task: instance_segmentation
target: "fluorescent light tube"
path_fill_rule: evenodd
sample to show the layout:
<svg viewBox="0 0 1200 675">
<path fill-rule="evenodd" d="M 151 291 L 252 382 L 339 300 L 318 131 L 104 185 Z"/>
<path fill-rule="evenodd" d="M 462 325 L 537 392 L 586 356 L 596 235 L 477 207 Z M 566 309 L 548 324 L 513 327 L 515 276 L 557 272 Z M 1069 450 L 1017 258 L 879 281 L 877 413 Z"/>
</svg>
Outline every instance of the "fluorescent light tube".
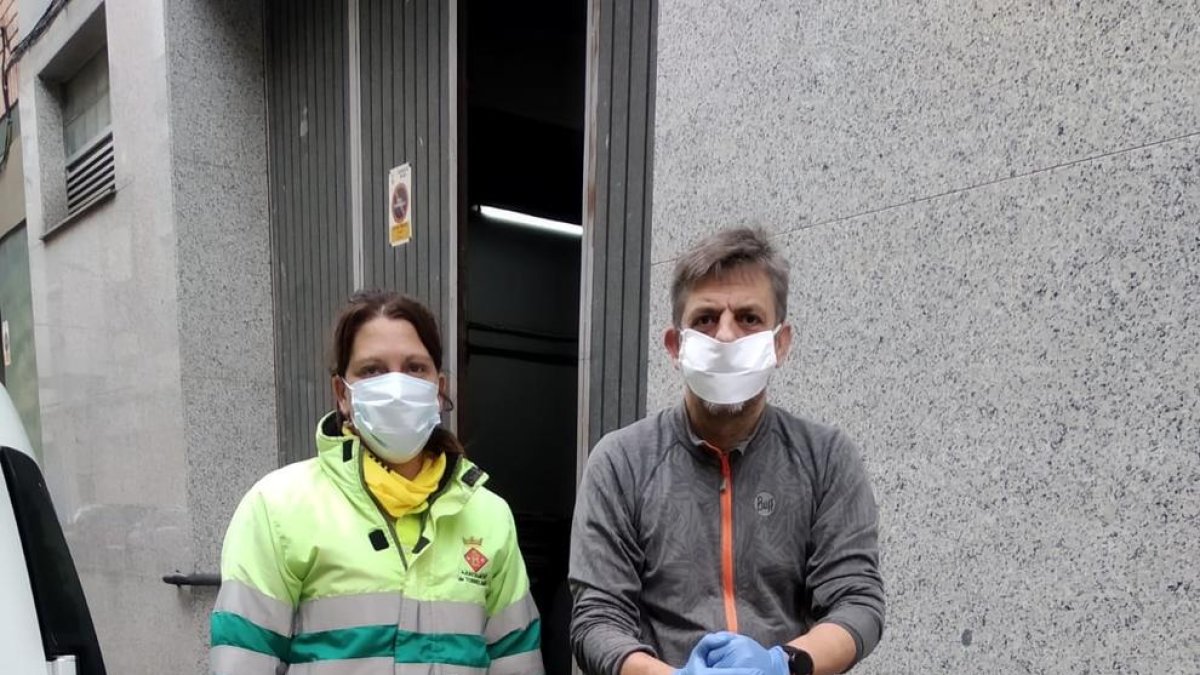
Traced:
<svg viewBox="0 0 1200 675">
<path fill-rule="evenodd" d="M 582 237 L 582 229 L 580 225 L 543 218 L 523 213 L 490 206 L 480 206 L 479 211 L 482 216 L 490 220 L 577 237 Z"/>
</svg>

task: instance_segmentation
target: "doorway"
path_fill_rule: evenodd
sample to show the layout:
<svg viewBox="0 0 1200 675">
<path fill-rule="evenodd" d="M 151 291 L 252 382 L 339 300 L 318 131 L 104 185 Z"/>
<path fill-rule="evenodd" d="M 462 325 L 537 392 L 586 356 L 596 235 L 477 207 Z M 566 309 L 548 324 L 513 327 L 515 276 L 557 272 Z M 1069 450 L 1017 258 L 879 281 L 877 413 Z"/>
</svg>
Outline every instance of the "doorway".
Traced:
<svg viewBox="0 0 1200 675">
<path fill-rule="evenodd" d="M 489 487 L 507 500 L 513 510 L 535 600 L 542 616 L 543 657 L 549 675 L 571 673 L 568 639 L 570 600 L 566 579 L 570 524 L 576 485 L 583 193 L 587 0 L 539 0 L 523 3 L 496 3 L 483 0 L 462 0 L 459 5 L 459 153 L 461 189 L 459 228 L 459 430 L 470 456 L 490 474 Z"/>
</svg>

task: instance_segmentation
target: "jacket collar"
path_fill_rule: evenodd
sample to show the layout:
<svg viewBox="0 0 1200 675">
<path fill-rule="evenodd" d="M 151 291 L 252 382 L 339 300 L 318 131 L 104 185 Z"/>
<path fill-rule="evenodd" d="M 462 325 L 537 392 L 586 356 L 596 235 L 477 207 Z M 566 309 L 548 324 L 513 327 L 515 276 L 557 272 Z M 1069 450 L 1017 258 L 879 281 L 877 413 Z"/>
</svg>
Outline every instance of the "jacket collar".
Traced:
<svg viewBox="0 0 1200 675">
<path fill-rule="evenodd" d="M 319 422 L 316 432 L 316 442 L 319 464 L 326 475 L 352 502 L 375 509 L 374 503 L 365 484 L 362 467 L 364 449 L 358 436 L 339 427 L 336 414 L 330 412 Z M 442 482 L 430 498 L 432 502 L 429 515 L 433 519 L 456 513 L 464 507 L 475 492 L 487 482 L 489 476 L 466 457 L 450 455 Z"/>
<path fill-rule="evenodd" d="M 712 447 L 696 434 L 690 423 L 687 412 L 685 403 L 681 401 L 669 413 L 677 439 L 687 447 L 703 450 L 708 453 Z M 756 444 L 764 429 L 769 426 L 769 419 L 775 415 L 775 408 L 767 403 L 755 427 L 748 437 L 740 443 L 726 450 L 744 455 L 751 446 Z"/>
</svg>

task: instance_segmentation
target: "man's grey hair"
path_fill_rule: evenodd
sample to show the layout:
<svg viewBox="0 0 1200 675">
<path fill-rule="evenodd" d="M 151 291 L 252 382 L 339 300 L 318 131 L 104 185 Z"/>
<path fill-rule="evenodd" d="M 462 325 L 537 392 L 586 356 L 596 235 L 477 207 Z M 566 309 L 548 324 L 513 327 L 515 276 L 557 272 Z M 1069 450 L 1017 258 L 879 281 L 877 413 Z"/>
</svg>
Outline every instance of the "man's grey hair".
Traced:
<svg viewBox="0 0 1200 675">
<path fill-rule="evenodd" d="M 680 326 L 687 296 L 697 284 L 704 280 L 722 275 L 734 269 L 744 266 L 758 266 L 766 273 L 770 281 L 774 297 L 777 321 L 781 322 L 786 318 L 789 275 L 789 263 L 775 250 L 764 231 L 756 228 L 737 228 L 722 231 L 708 237 L 683 254 L 676 263 L 671 289 L 672 297 L 672 318 L 674 326 Z"/>
</svg>

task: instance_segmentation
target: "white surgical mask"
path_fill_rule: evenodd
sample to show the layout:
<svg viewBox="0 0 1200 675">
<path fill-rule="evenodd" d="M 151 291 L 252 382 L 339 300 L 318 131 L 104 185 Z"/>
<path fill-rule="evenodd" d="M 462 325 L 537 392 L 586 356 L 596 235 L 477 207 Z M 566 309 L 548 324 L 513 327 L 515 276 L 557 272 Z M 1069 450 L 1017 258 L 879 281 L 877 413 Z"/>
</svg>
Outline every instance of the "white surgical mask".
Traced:
<svg viewBox="0 0 1200 675">
<path fill-rule="evenodd" d="M 380 459 L 393 464 L 402 464 L 417 456 L 440 421 L 440 409 L 437 384 L 399 373 L 393 372 L 346 384 L 350 391 L 352 418 L 355 429 L 366 444 Z"/>
<path fill-rule="evenodd" d="M 714 404 L 729 405 L 740 404 L 753 398 L 764 390 L 777 363 L 774 338 L 782 326 L 770 331 L 761 331 L 731 342 L 722 342 L 692 329 L 686 329 L 681 332 L 679 363 L 683 377 L 689 389 L 701 399 Z"/>
</svg>

